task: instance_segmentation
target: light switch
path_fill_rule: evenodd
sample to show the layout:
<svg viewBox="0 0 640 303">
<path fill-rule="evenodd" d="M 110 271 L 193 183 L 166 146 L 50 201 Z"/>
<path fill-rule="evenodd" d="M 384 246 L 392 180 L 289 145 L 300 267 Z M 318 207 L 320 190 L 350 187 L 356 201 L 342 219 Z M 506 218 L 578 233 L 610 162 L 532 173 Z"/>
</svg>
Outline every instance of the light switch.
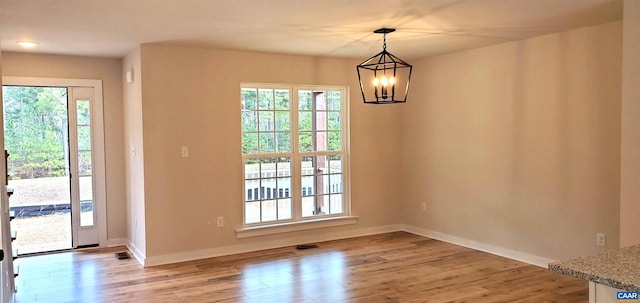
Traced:
<svg viewBox="0 0 640 303">
<path fill-rule="evenodd" d="M 181 149 L 181 156 L 184 157 L 189 157 L 189 147 L 185 146 L 184 145 Z"/>
</svg>

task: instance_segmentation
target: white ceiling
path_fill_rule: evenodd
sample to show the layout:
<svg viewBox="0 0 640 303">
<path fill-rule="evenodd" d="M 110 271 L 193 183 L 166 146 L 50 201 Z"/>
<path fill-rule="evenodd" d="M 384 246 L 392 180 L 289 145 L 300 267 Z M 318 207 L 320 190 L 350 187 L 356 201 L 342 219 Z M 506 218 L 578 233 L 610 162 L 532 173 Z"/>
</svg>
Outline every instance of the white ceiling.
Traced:
<svg viewBox="0 0 640 303">
<path fill-rule="evenodd" d="M 388 50 L 404 60 L 489 45 L 622 19 L 622 0 L 374 0 L 0 0 L 0 24 L 2 51 L 26 51 L 15 43 L 20 40 L 33 40 L 40 44 L 33 52 L 114 57 L 121 57 L 142 43 L 158 42 L 282 53 L 366 58 L 381 50 L 382 37 L 371 32 L 379 27 L 394 27 L 398 30 L 388 36 Z"/>
</svg>

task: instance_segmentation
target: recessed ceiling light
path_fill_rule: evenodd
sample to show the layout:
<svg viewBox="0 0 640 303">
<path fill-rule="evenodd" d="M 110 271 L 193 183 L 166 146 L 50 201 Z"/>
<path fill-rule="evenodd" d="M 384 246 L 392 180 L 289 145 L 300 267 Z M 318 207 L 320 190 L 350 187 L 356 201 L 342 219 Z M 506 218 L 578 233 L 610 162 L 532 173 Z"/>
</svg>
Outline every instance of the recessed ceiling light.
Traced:
<svg viewBox="0 0 640 303">
<path fill-rule="evenodd" d="M 38 44 L 38 43 L 30 41 L 17 41 L 18 44 L 23 47 L 28 48 L 33 48 L 37 46 Z"/>
</svg>

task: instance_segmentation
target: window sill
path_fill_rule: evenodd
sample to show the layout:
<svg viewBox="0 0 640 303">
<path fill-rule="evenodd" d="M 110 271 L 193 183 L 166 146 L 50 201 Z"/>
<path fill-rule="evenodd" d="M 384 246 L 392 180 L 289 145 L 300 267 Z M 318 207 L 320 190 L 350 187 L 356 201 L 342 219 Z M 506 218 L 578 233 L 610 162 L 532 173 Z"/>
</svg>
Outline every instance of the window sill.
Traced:
<svg viewBox="0 0 640 303">
<path fill-rule="evenodd" d="M 248 227 L 236 229 L 236 238 L 246 238 L 283 233 L 307 230 L 330 227 L 353 224 L 357 223 L 358 217 L 356 216 L 343 216 L 341 217 L 333 217 L 302 221 L 284 223 L 265 226 Z"/>
</svg>

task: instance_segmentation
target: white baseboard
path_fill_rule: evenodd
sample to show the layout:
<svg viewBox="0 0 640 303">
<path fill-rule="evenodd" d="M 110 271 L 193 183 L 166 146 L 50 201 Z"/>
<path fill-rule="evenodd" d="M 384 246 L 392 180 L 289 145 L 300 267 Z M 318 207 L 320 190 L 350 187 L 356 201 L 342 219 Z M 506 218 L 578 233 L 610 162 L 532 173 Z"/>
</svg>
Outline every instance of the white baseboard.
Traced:
<svg viewBox="0 0 640 303">
<path fill-rule="evenodd" d="M 107 242 L 107 247 L 108 247 L 127 246 L 128 240 L 124 238 L 119 238 L 115 239 L 108 239 Z"/>
<path fill-rule="evenodd" d="M 402 225 L 402 230 L 414 234 L 461 246 L 507 258 L 519 261 L 544 268 L 548 268 L 548 264 L 557 261 L 550 259 L 526 253 L 512 250 L 459 237 L 421 228 L 409 225 Z"/>
<path fill-rule="evenodd" d="M 133 243 L 129 241 L 126 245 L 126 246 L 129 250 L 134 256 L 138 262 L 139 263 L 143 266 L 147 266 L 146 264 L 146 260 L 145 256 Z"/>
<path fill-rule="evenodd" d="M 417 227 L 403 224 L 357 229 L 347 229 L 342 231 L 330 233 L 320 233 L 293 238 L 288 237 L 276 240 L 235 245 L 169 254 L 146 258 L 132 243 L 122 239 L 114 239 L 109 241 L 109 246 L 114 246 L 123 241 L 141 265 L 147 267 L 215 257 L 289 246 L 306 243 L 313 243 L 392 232 L 403 231 L 480 251 L 515 260 L 540 267 L 547 268 L 549 263 L 555 262 L 555 260 L 484 243 Z"/>
<path fill-rule="evenodd" d="M 294 238 L 290 237 L 281 239 L 262 242 L 258 242 L 207 249 L 183 252 L 157 256 L 146 258 L 145 262 L 139 262 L 145 267 L 209 258 L 221 256 L 283 247 L 306 243 L 311 243 L 327 241 L 378 234 L 398 231 L 402 231 L 402 225 L 389 225 L 385 226 L 359 229 L 346 229 L 342 231 L 329 233 L 317 233 Z"/>
</svg>

